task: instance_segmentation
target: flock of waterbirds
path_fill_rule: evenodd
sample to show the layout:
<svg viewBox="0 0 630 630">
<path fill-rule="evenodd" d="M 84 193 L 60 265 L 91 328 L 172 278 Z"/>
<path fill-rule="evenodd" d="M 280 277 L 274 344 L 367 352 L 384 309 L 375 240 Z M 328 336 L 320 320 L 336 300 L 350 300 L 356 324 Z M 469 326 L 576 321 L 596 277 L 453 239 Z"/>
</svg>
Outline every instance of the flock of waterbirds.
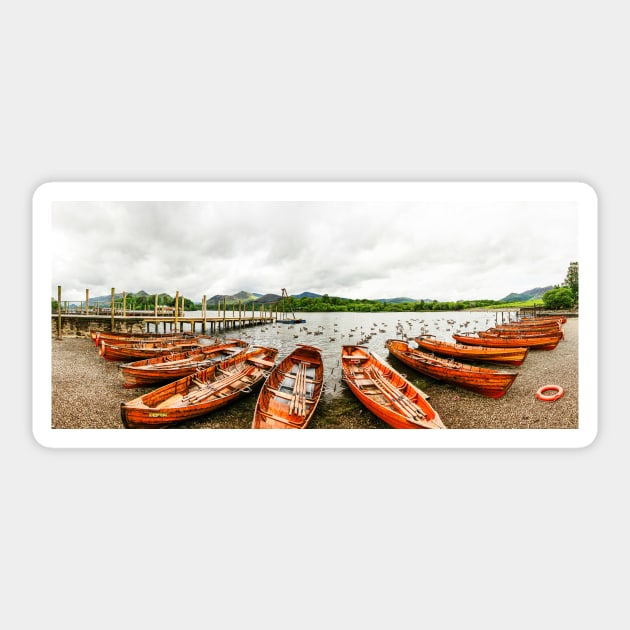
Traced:
<svg viewBox="0 0 630 630">
<path fill-rule="evenodd" d="M 282 329 L 293 330 L 293 339 L 299 339 L 308 335 L 323 335 L 328 332 L 330 343 L 339 340 L 343 343 L 365 345 L 378 333 L 386 333 L 388 326 L 387 322 L 373 323 L 368 331 L 361 326 L 356 326 L 344 332 L 340 332 L 338 322 L 333 322 L 331 330 L 326 331 L 323 325 L 318 325 L 312 330 L 306 325 L 289 324 L 289 325 L 272 324 L 262 328 L 260 332 L 269 332 L 269 328 L 276 329 L 276 334 L 280 335 Z M 434 334 L 438 332 L 443 332 L 447 335 L 465 332 L 476 332 L 480 323 L 478 319 L 464 321 L 458 324 L 455 320 L 444 317 L 430 322 L 419 318 L 412 318 L 404 321 L 398 320 L 395 325 L 395 335 L 403 340 L 408 341 L 419 335 Z M 253 334 L 243 331 L 240 336 L 245 339 L 253 338 Z M 480 328 L 485 329 L 489 323 L 483 321 Z"/>
<path fill-rule="evenodd" d="M 283 330 L 290 330 L 294 340 L 298 343 L 310 341 L 308 335 L 316 336 L 328 334 L 328 343 L 338 342 L 342 345 L 346 344 L 367 345 L 375 335 L 389 332 L 392 323 L 382 322 L 372 322 L 370 327 L 366 329 L 361 324 L 342 331 L 338 322 L 332 322 L 327 328 L 321 324 L 313 327 L 303 324 L 280 324 L 276 323 L 265 326 L 254 332 L 242 331 L 239 337 L 245 340 L 254 340 L 259 339 L 259 333 L 282 335 Z M 473 332 L 487 328 L 491 317 L 489 313 L 487 318 L 482 321 L 478 319 L 471 319 L 459 323 L 447 316 L 429 320 L 417 317 L 403 320 L 399 318 L 393 326 L 393 336 L 412 343 L 414 336 L 432 334 L 437 336 L 442 332 L 446 339 L 453 333 L 458 334 L 462 332 Z M 340 359 L 336 359 L 336 365 L 329 370 L 331 377 L 340 367 Z M 338 386 L 335 380 L 332 389 L 333 393 L 337 391 Z"/>
</svg>

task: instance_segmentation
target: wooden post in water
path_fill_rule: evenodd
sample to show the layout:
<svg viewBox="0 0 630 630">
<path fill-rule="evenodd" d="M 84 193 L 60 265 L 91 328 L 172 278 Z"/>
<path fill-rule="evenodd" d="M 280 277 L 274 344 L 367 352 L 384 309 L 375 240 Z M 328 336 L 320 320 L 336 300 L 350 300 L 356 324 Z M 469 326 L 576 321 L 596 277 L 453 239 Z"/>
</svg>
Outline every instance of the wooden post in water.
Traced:
<svg viewBox="0 0 630 630">
<path fill-rule="evenodd" d="M 225 332 L 226 324 L 226 296 L 224 296 L 223 315 L 223 328 Z"/>
<path fill-rule="evenodd" d="M 206 295 L 202 295 L 202 334 L 206 334 L 206 319 L 207 315 L 206 308 Z"/>
<path fill-rule="evenodd" d="M 122 305 L 122 316 L 125 317 L 126 315 L 126 291 L 123 291 L 122 300 L 123 300 Z"/>
<path fill-rule="evenodd" d="M 114 311 L 115 303 L 115 288 L 112 288 L 111 291 L 111 323 L 110 321 L 111 332 L 114 332 L 115 328 L 115 315 Z"/>
<path fill-rule="evenodd" d="M 57 303 L 58 301 L 57 312 L 57 339 L 61 339 L 62 335 L 61 334 L 61 285 L 58 285 L 58 298 Z"/>
<path fill-rule="evenodd" d="M 178 332 L 178 326 L 179 304 L 179 291 L 176 291 L 175 301 L 174 322 L 175 332 Z"/>
<path fill-rule="evenodd" d="M 154 298 L 154 316 L 157 320 L 158 314 L 158 296 L 157 291 Z M 155 331 L 157 334 L 159 327 L 159 322 L 156 321 L 155 326 Z M 147 332 L 149 332 L 149 328 L 150 324 L 148 322 L 147 324 Z"/>
<path fill-rule="evenodd" d="M 85 310 L 85 314 L 88 315 L 89 313 L 89 289 L 86 288 L 86 297 Z"/>
</svg>

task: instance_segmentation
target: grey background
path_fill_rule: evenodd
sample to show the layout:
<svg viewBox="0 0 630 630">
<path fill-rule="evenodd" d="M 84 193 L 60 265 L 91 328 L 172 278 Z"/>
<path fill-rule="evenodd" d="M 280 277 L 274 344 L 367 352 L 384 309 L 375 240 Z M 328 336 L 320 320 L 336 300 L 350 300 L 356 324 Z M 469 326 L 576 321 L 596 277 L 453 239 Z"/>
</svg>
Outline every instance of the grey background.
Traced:
<svg viewBox="0 0 630 630">
<path fill-rule="evenodd" d="M 7 360 L 1 430 L 3 627 L 91 628 L 408 627 L 559 628 L 628 627 L 628 608 L 622 605 L 628 556 L 627 457 L 628 422 L 622 400 L 624 373 L 613 369 L 624 353 L 612 341 L 624 324 L 617 293 L 628 203 L 627 163 L 628 125 L 626 10 L 613 2 L 446 3 L 436 6 L 417 3 L 291 2 L 196 4 L 25 2 L 2 9 L 0 48 L 4 76 L 0 144 L 5 297 L 11 299 L 3 314 Z M 376 451 L 46 450 L 31 437 L 31 378 L 38 365 L 30 357 L 31 194 L 44 181 L 99 180 L 374 180 L 456 180 L 585 181 L 599 193 L 600 315 L 599 437 L 591 447 L 577 450 L 442 450 Z"/>
</svg>

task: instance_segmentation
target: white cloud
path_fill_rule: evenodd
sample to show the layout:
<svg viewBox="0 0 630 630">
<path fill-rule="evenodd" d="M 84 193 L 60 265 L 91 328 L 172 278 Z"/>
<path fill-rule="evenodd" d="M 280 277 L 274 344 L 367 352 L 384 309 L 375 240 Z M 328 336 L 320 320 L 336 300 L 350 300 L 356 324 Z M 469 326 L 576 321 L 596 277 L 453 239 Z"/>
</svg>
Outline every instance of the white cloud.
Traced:
<svg viewBox="0 0 630 630">
<path fill-rule="evenodd" d="M 63 300 L 84 300 L 86 287 L 92 296 L 109 294 L 113 286 L 118 291 L 176 292 L 196 300 L 215 294 L 229 294 L 242 290 L 279 293 L 284 286 L 291 294 L 307 290 L 346 297 L 377 298 L 401 296 L 447 300 L 483 298 L 498 299 L 509 293 L 562 282 L 570 262 L 577 259 L 577 210 L 572 204 L 510 203 L 496 204 L 398 203 L 394 204 L 295 202 L 270 203 L 134 202 L 76 202 L 53 205 L 52 297 L 61 284 Z"/>
</svg>

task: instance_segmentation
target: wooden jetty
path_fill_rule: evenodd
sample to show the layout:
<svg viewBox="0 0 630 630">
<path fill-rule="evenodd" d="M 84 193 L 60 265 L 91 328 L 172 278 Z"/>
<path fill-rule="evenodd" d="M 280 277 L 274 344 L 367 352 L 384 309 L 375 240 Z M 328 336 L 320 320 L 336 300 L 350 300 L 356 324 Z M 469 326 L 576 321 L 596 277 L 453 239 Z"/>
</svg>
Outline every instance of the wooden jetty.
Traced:
<svg viewBox="0 0 630 630">
<path fill-rule="evenodd" d="M 226 301 L 217 305 L 216 315 L 210 316 L 206 307 L 206 296 L 203 295 L 201 315 L 187 316 L 183 307 L 184 299 L 176 292 L 174 307 L 164 307 L 158 304 L 158 295 L 155 296 L 155 306 L 153 311 L 133 311 L 126 308 L 124 292 L 122 303 L 115 301 L 115 288 L 111 289 L 111 302 L 108 308 L 100 304 L 96 308 L 89 303 L 89 291 L 86 290 L 85 303 L 64 303 L 61 299 L 61 286 L 58 287 L 57 313 L 52 315 L 52 332 L 59 340 L 65 335 L 77 336 L 83 334 L 89 335 L 89 331 L 95 329 L 120 332 L 199 332 L 209 334 L 230 330 L 239 330 L 247 327 L 272 324 L 278 320 L 277 305 L 260 305 L 257 311 L 252 303 L 251 310 L 246 309 L 246 305 L 239 303 L 238 310 L 233 303 L 230 316 Z"/>
</svg>

